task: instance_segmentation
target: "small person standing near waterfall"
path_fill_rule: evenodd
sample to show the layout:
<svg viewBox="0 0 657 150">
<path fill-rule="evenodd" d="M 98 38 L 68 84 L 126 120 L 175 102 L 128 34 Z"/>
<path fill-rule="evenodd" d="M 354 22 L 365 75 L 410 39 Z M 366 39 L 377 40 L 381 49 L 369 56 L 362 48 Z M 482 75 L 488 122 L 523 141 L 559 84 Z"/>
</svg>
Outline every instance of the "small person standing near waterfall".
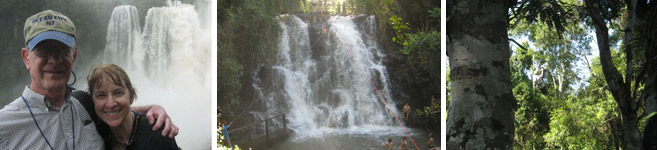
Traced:
<svg viewBox="0 0 657 150">
<path fill-rule="evenodd" d="M 50 10 L 46 10 L 33 15 L 26 20 L 24 28 L 25 46 L 20 52 L 24 64 L 30 75 L 31 81 L 25 88 L 21 96 L 0 110 L 0 149 L 103 149 L 103 141 L 96 130 L 95 125 L 91 119 L 92 117 L 77 98 L 71 96 L 73 88 L 67 83 L 70 77 L 75 59 L 77 55 L 75 27 L 70 19 L 60 13 Z M 137 111 L 152 114 L 149 120 L 158 118 L 156 126 L 162 125 L 165 121 L 165 127 L 166 135 L 177 136 L 178 129 L 170 122 L 166 122 L 169 118 L 162 108 L 158 106 L 139 107 Z"/>
<path fill-rule="evenodd" d="M 403 110 L 404 121 L 407 121 L 409 117 L 410 111 L 411 113 L 411 108 L 409 104 L 407 102 L 404 106 L 402 112 Z"/>
<path fill-rule="evenodd" d="M 429 148 L 433 148 L 434 146 L 433 147 L 434 140 L 433 135 L 431 132 L 429 135 L 430 137 L 429 141 L 427 143 L 429 147 Z"/>
<path fill-rule="evenodd" d="M 431 112 L 432 114 L 437 113 L 439 108 L 438 109 L 437 102 L 436 98 L 432 95 L 430 109 L 431 107 Z"/>
</svg>

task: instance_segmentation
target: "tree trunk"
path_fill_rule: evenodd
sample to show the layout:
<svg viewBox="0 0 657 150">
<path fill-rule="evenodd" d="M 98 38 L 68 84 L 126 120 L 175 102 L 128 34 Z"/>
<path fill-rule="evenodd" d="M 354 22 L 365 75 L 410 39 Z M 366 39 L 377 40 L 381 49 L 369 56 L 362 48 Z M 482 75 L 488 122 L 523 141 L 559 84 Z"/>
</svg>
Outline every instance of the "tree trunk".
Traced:
<svg viewBox="0 0 657 150">
<path fill-rule="evenodd" d="M 449 63 L 451 71 L 452 89 L 450 94 L 451 98 L 447 123 L 447 146 L 451 149 L 512 149 L 514 136 L 514 112 L 517 104 L 512 92 L 509 61 L 510 57 L 510 50 L 508 42 L 507 25 L 508 1 L 447 0 L 448 14 L 451 18 L 447 24 L 448 33 L 451 40 L 448 44 Z"/>
<path fill-rule="evenodd" d="M 631 91 L 628 85 L 623 81 L 623 77 L 614 64 L 611 55 L 608 31 L 606 24 L 603 19 L 599 14 L 601 8 L 596 8 L 589 0 L 585 0 L 585 7 L 594 24 L 602 69 L 604 75 L 611 93 L 621 112 L 623 137 L 623 143 L 622 145 L 623 149 L 640 149 L 643 147 L 641 134 L 638 128 L 638 120 L 635 103 L 631 97 Z M 634 7 L 636 4 L 636 0 L 631 0 L 632 2 L 628 3 L 629 21 L 626 26 L 632 28 L 634 24 Z M 631 42 L 627 38 L 623 40 L 627 47 L 631 47 Z M 631 74 L 626 78 L 632 78 Z M 632 66 L 628 64 L 628 69 Z"/>
<path fill-rule="evenodd" d="M 646 91 L 645 106 L 645 114 L 649 114 L 653 112 L 657 112 L 657 2 L 652 1 L 647 7 L 649 11 L 647 13 L 648 17 L 643 20 L 647 20 L 648 28 L 648 43 L 646 51 L 645 50 L 647 73 L 647 77 L 644 91 Z M 644 147 L 647 149 L 657 149 L 657 145 L 655 142 L 657 139 L 657 124 L 651 123 L 649 122 L 657 117 L 657 116 L 653 116 L 650 120 L 650 118 L 646 121 L 646 125 L 644 129 Z"/>
<path fill-rule="evenodd" d="M 647 21 L 648 31 L 648 43 L 647 48 L 645 51 L 647 72 L 647 75 L 645 83 L 646 98 L 645 101 L 645 114 L 649 114 L 653 112 L 657 112 L 657 2 L 651 2 L 651 6 L 644 6 L 646 7 L 650 7 L 648 13 L 647 11 L 648 17 L 643 19 Z M 647 5 L 646 3 L 642 5 Z"/>
</svg>

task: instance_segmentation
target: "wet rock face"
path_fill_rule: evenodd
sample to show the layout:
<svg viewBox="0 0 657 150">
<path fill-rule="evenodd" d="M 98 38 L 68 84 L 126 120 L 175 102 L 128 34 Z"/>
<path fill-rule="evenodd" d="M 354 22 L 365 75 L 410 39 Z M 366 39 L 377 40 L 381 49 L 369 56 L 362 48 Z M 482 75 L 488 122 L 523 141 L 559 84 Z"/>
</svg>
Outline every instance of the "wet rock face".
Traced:
<svg viewBox="0 0 657 150">
<path fill-rule="evenodd" d="M 375 39 L 371 41 L 377 41 L 378 47 L 385 56 L 382 60 L 384 65 L 387 67 L 392 89 L 390 92 L 397 105 L 393 108 L 401 109 L 406 102 L 412 107 L 412 114 L 416 110 L 430 105 L 431 95 L 435 96 L 440 103 L 440 76 L 437 74 L 432 76 L 429 72 L 423 71 L 408 64 L 407 56 L 397 52 L 400 47 L 391 41 L 390 35 L 394 35 L 393 31 L 387 27 L 369 26 L 368 16 L 364 15 L 354 15 L 352 19 L 362 33 L 360 37 L 364 39 L 371 38 Z M 330 47 L 320 41 L 327 41 L 326 36 L 322 36 L 322 24 L 329 32 L 333 27 L 321 23 L 327 21 L 316 20 L 312 23 L 314 17 L 310 14 L 294 14 L 299 18 L 308 24 L 309 39 L 313 50 L 313 58 L 318 59 L 323 55 L 329 54 L 334 47 Z M 422 121 L 414 122 L 416 120 L 411 120 L 411 124 L 415 127 L 425 128 L 438 126 L 440 124 L 426 124 Z M 439 65 L 438 61 L 435 65 Z M 382 19 L 377 17 L 376 19 Z M 376 24 L 379 22 L 373 22 Z"/>
</svg>

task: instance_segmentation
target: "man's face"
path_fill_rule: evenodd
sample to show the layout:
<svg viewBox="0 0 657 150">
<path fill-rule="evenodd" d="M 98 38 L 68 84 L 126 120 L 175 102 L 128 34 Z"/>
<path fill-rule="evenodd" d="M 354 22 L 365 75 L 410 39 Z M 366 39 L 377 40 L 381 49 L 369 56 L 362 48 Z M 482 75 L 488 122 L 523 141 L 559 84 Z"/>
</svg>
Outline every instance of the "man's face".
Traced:
<svg viewBox="0 0 657 150">
<path fill-rule="evenodd" d="M 65 87 L 70 75 L 75 58 L 78 51 L 58 41 L 54 40 L 45 40 L 36 45 L 33 51 L 30 51 L 24 48 L 22 53 L 25 65 L 29 71 L 32 80 L 31 89 L 38 93 L 43 94 L 47 97 L 49 96 L 49 91 L 56 91 Z"/>
</svg>

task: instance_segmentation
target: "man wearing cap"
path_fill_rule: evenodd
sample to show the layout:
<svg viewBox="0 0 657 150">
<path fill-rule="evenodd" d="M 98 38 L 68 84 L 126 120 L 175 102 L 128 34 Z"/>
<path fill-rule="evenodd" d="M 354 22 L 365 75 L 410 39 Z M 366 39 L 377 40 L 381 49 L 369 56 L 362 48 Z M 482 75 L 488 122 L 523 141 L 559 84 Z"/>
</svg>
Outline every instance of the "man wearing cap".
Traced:
<svg viewBox="0 0 657 150">
<path fill-rule="evenodd" d="M 72 90 L 67 84 L 78 51 L 75 47 L 76 37 L 74 24 L 69 18 L 57 12 L 50 10 L 46 10 L 30 17 L 25 21 L 24 33 L 26 47 L 21 49 L 21 56 L 31 78 L 31 84 L 26 86 L 20 97 L 0 110 L 0 149 L 103 149 L 103 140 L 99 135 L 94 124 L 86 110 L 78 100 L 71 96 Z M 143 113 L 147 111 L 152 115 L 149 119 L 152 123 L 153 117 L 159 118 L 156 127 L 165 121 L 165 133 L 171 137 L 177 134 L 178 128 L 173 125 L 163 109 L 158 106 L 144 106 L 132 110 Z"/>
</svg>

